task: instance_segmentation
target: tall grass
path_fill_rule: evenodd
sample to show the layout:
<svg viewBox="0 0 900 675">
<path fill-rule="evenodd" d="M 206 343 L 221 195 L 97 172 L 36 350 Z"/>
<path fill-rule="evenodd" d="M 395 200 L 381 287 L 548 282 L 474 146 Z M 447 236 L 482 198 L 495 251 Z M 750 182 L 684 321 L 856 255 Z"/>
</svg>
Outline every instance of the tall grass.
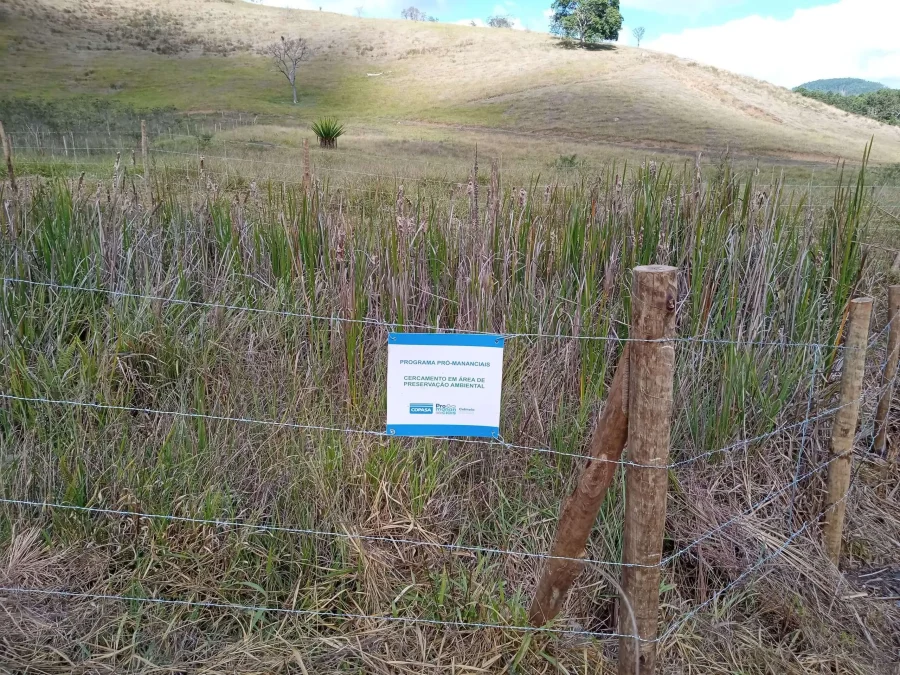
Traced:
<svg viewBox="0 0 900 675">
<path fill-rule="evenodd" d="M 131 181 L 78 187 L 63 180 L 34 180 L 20 206 L 16 234 L 3 239 L 4 276 L 270 311 L 265 313 L 7 282 L 0 297 L 3 322 L 0 387 L 14 395 L 362 430 L 383 429 L 387 331 L 398 323 L 408 330 L 485 330 L 512 334 L 505 349 L 502 433 L 505 441 L 562 452 L 562 456 L 454 441 L 384 439 L 345 431 L 295 430 L 230 421 L 8 401 L 0 407 L 0 490 L 4 497 L 481 545 L 541 552 L 547 550 L 560 500 L 571 483 L 583 448 L 628 331 L 630 270 L 639 264 L 666 263 L 680 268 L 679 333 L 707 341 L 679 343 L 673 459 L 685 460 L 804 416 L 814 350 L 788 343 L 838 344 L 848 299 L 871 284 L 860 245 L 867 226 L 862 177 L 838 191 L 824 219 L 780 186 L 742 182 L 726 170 L 710 185 L 696 172 L 654 166 L 616 168 L 571 188 L 504 187 L 479 210 L 470 194 L 428 188 L 333 192 L 323 185 L 309 192 L 281 184 L 222 183 L 160 170 L 151 186 Z M 3 572 L 16 583 L 340 612 L 400 615 L 439 620 L 521 623 L 538 566 L 535 560 L 487 555 L 448 555 L 428 549 L 184 524 L 5 507 L 0 536 L 26 561 Z M 123 614 L 98 606 L 66 617 L 91 634 L 90 642 L 57 633 L 58 651 L 79 662 L 183 664 L 205 652 L 237 668 L 247 655 L 226 657 L 216 641 L 275 644 L 289 639 L 312 672 L 341 672 L 334 656 L 343 652 L 353 669 L 370 669 L 374 645 L 352 647 L 339 636 L 369 637 L 412 662 L 433 661 L 441 633 L 424 628 L 390 634 L 377 623 L 135 606 Z M 735 490 L 744 471 L 759 472 L 761 487 L 789 479 L 799 450 L 787 435 L 752 445 L 739 463 L 717 455 L 675 473 L 667 549 L 675 551 L 694 537 L 689 498 L 701 477 L 716 476 Z M 447 648 L 473 663 L 504 662 L 535 673 L 552 662 L 570 670 L 603 658 L 604 644 L 491 631 L 453 632 Z M 570 613 L 587 630 L 614 630 L 611 587 L 593 568 L 571 602 Z M 621 485 L 616 483 L 590 546 L 589 557 L 615 560 L 620 554 Z M 673 608 L 698 599 L 686 580 L 710 563 L 691 559 L 666 571 L 666 603 Z M 38 639 L 17 643 L 9 658 L 42 660 Z M 39 526 L 46 547 L 70 557 L 55 559 L 21 530 Z M 779 500 L 766 512 L 779 524 L 786 502 Z M 831 355 L 816 383 L 822 387 L 837 352 Z M 345 645 L 324 653 L 319 638 Z"/>
</svg>

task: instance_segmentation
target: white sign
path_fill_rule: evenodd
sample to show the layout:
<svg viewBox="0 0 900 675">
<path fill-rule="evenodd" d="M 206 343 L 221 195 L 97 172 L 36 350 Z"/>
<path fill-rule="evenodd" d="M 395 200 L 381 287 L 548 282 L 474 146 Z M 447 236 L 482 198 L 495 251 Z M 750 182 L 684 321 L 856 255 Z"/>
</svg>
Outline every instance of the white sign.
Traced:
<svg viewBox="0 0 900 675">
<path fill-rule="evenodd" d="M 399 436 L 460 436 L 499 437 L 504 338 L 500 334 L 390 333 L 388 344 L 387 405 L 387 433 Z"/>
</svg>

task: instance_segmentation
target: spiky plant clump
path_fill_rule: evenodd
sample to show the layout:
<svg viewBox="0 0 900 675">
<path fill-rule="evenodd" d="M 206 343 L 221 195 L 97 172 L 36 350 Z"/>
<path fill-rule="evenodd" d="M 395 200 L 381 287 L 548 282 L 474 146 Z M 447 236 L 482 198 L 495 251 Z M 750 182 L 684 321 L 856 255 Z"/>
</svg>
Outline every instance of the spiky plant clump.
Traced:
<svg viewBox="0 0 900 675">
<path fill-rule="evenodd" d="M 312 124 L 311 129 L 316 135 L 322 148 L 335 148 L 337 144 L 337 139 L 344 134 L 345 130 L 343 124 L 333 117 L 323 117 Z"/>
</svg>

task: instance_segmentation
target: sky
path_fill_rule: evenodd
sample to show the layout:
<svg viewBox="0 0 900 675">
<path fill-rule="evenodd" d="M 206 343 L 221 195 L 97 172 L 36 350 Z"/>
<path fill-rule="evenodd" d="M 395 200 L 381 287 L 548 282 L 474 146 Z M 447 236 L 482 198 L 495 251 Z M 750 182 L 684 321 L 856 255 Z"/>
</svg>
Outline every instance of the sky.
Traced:
<svg viewBox="0 0 900 675">
<path fill-rule="evenodd" d="M 900 0 L 620 0 L 625 23 L 618 42 L 635 45 L 632 29 L 641 25 L 646 31 L 641 47 L 671 53 L 791 88 L 810 80 L 837 77 L 860 77 L 900 88 Z M 483 26 L 492 15 L 508 16 L 516 29 L 548 32 L 551 0 L 471 0 L 463 3 L 452 0 L 253 0 L 264 4 L 330 11 L 380 18 L 399 18 L 401 9 L 411 4 L 442 21 Z"/>
</svg>

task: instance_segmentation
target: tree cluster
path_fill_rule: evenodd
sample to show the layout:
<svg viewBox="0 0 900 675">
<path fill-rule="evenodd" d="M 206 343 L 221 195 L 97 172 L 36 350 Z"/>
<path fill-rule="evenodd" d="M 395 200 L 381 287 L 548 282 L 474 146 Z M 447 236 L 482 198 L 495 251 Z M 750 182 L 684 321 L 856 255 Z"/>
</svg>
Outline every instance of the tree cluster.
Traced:
<svg viewBox="0 0 900 675">
<path fill-rule="evenodd" d="M 437 22 L 438 20 L 436 17 L 428 15 L 427 13 L 413 6 L 406 8 L 401 11 L 401 17 L 408 20 L 415 21 L 424 21 Z"/>
<path fill-rule="evenodd" d="M 886 88 L 864 94 L 846 96 L 838 93 L 815 91 L 803 88 L 799 88 L 794 91 L 807 97 L 812 98 L 852 113 L 872 118 L 886 124 L 900 125 L 900 89 L 892 89 Z"/>
<path fill-rule="evenodd" d="M 884 89 L 886 86 L 878 82 L 869 81 L 857 78 L 833 78 L 829 79 L 822 79 L 809 82 L 799 85 L 798 89 L 804 89 L 823 92 L 829 92 L 844 95 L 856 95 L 865 94 Z"/>
<path fill-rule="evenodd" d="M 619 10 L 619 0 L 554 0 L 552 7 L 551 31 L 568 39 L 576 39 L 582 46 L 604 40 L 617 40 L 624 19 Z"/>
<path fill-rule="evenodd" d="M 500 15 L 496 15 L 488 18 L 487 22 L 490 27 L 497 28 L 504 28 L 509 29 L 513 28 L 513 23 L 511 19 L 507 16 Z"/>
</svg>

